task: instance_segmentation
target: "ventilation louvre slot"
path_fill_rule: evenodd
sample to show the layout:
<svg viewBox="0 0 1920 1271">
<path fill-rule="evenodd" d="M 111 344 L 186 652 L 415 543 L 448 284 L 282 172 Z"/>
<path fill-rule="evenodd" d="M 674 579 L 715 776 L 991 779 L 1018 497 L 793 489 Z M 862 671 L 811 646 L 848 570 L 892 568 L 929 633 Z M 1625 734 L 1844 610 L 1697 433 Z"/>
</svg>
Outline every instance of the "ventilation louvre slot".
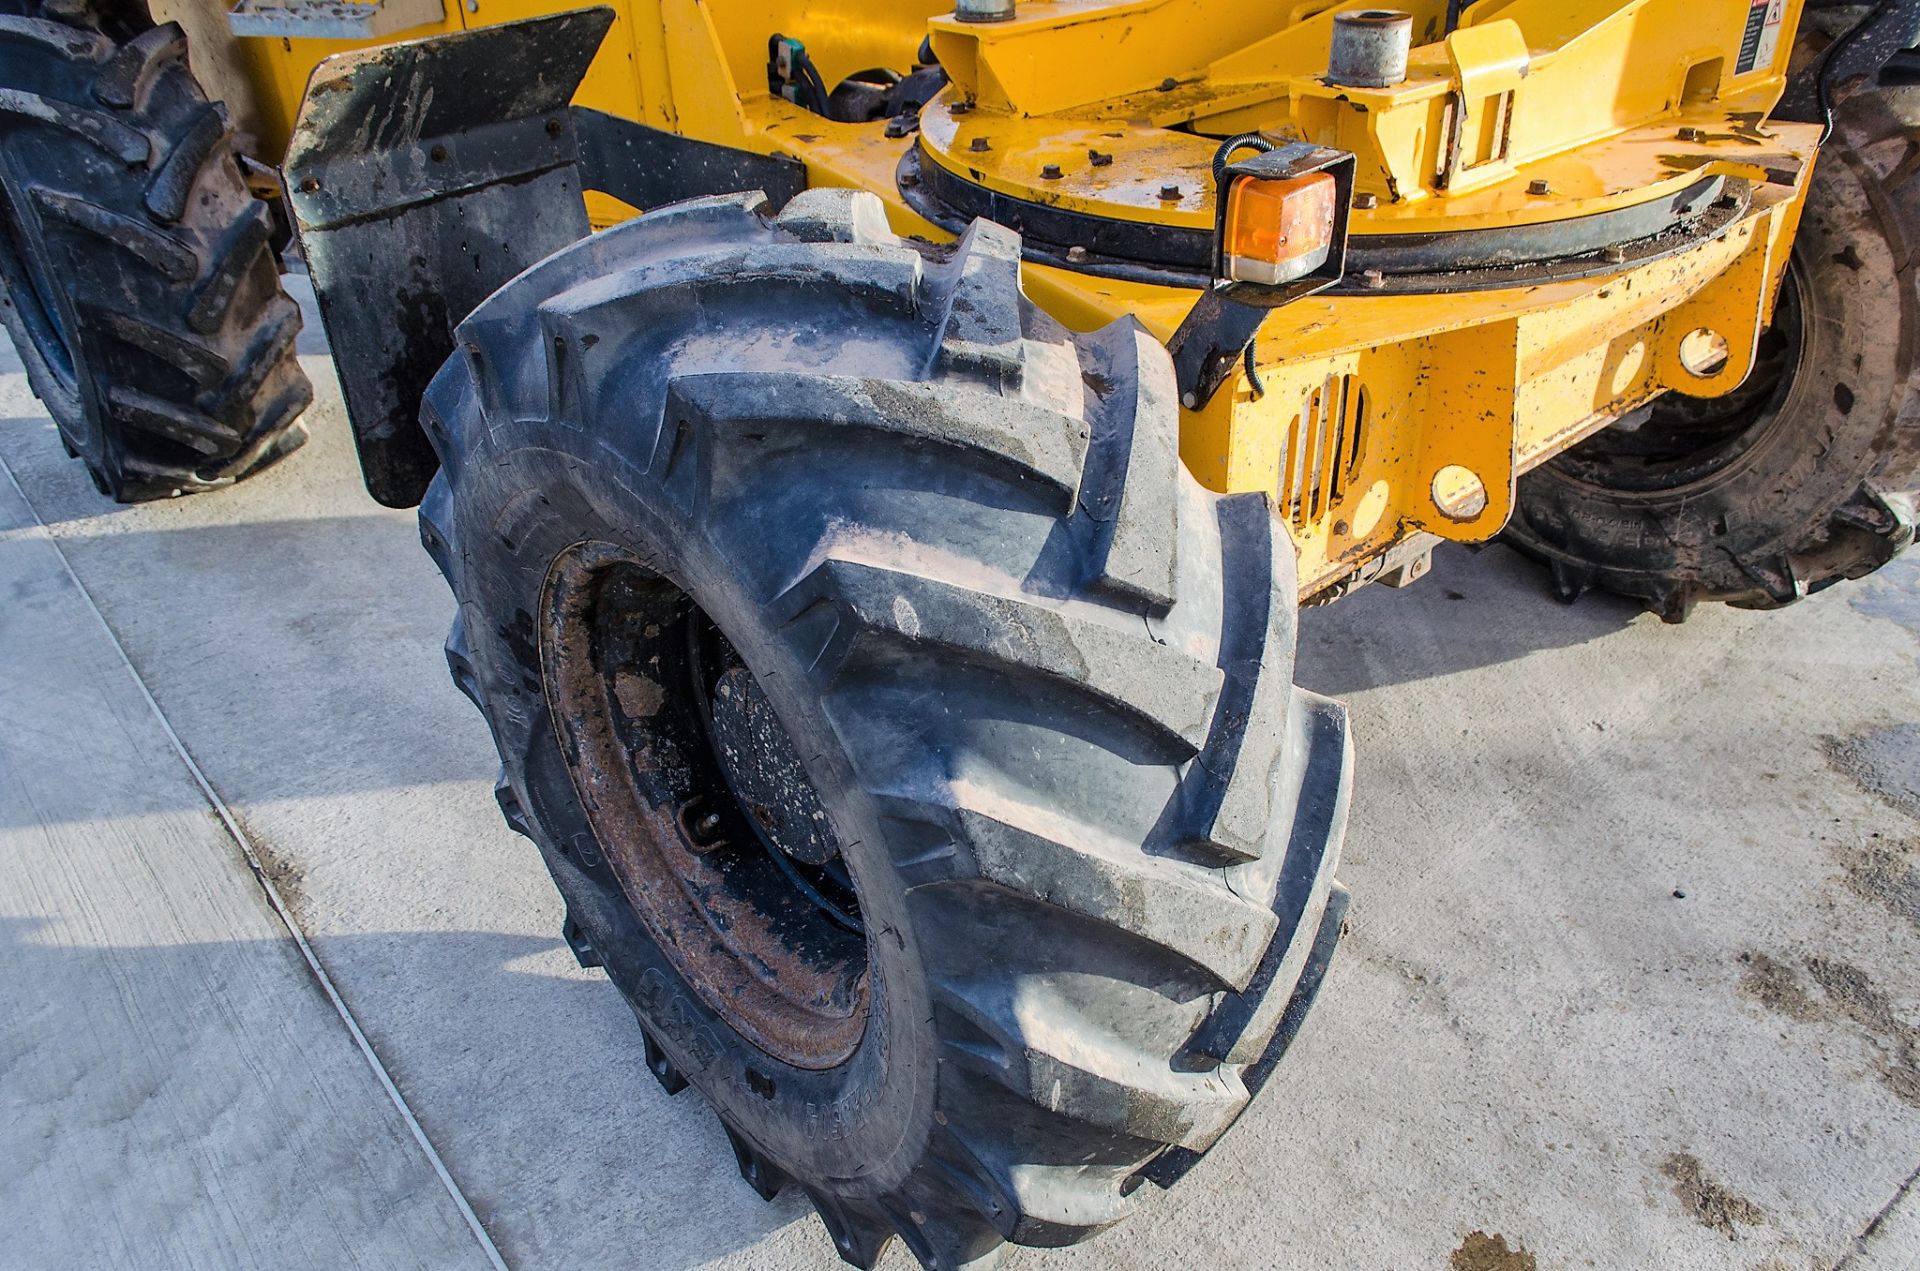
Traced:
<svg viewBox="0 0 1920 1271">
<path fill-rule="evenodd" d="M 1368 392 L 1352 375 L 1331 375 L 1309 392 L 1286 434 L 1278 499 L 1285 514 L 1295 526 L 1304 527 L 1320 521 L 1343 497 L 1360 464 L 1368 418 Z"/>
</svg>

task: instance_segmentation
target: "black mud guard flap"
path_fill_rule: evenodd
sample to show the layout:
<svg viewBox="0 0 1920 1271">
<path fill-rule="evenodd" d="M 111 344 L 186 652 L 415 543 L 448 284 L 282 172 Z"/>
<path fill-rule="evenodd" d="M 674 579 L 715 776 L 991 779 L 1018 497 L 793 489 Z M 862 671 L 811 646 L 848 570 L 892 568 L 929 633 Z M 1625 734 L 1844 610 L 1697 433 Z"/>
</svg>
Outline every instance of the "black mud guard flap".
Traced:
<svg viewBox="0 0 1920 1271">
<path fill-rule="evenodd" d="M 517 273 L 589 233 L 582 189 L 599 189 L 640 207 L 701 195 L 762 188 L 777 206 L 805 187 L 804 167 L 795 161 L 700 142 L 568 105 L 613 19 L 611 9 L 598 7 L 335 55 L 316 68 L 303 100 L 284 164 L 285 180 L 303 251 L 332 351 L 368 491 L 384 506 L 417 506 L 439 465 L 417 417 L 425 387 L 453 350 L 453 330 L 466 314 Z"/>
</svg>

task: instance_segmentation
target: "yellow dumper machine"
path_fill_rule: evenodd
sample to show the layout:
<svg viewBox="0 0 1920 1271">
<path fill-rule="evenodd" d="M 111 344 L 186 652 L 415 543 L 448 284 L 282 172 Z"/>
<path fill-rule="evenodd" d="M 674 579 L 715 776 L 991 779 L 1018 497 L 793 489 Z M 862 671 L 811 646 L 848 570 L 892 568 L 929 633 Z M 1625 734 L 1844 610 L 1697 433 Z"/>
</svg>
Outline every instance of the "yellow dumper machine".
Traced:
<svg viewBox="0 0 1920 1271">
<path fill-rule="evenodd" d="M 297 447 L 307 391 L 274 261 L 291 222 L 315 286 L 372 495 L 408 507 L 460 603 L 446 656 L 500 746 L 502 812 L 538 846 L 567 902 L 566 940 L 633 1004 L 647 1064 L 669 1092 L 699 1086 L 760 1193 L 804 1187 L 845 1259 L 867 1267 L 896 1236 L 929 1268 L 991 1262 L 1004 1241 L 1059 1246 L 1094 1235 L 1188 1172 L 1245 1108 L 1293 1039 L 1335 949 L 1348 896 L 1332 878 L 1348 802 L 1350 744 L 1341 707 L 1291 684 L 1296 607 L 1423 574 L 1435 543 L 1509 537 L 1567 598 L 1605 587 L 1679 622 L 1701 600 L 1771 608 L 1881 566 L 1914 537 L 1918 98 L 1903 86 L 1920 0 L 1803 15 L 1798 0 L 1477 0 L 1382 10 L 1316 0 L 960 0 L 959 8 L 666 0 L 558 12 L 539 0 L 265 0 L 151 16 L 139 0 L 6 0 L 0 35 L 6 318 L 68 446 L 117 498 L 164 497 L 232 482 Z"/>
</svg>

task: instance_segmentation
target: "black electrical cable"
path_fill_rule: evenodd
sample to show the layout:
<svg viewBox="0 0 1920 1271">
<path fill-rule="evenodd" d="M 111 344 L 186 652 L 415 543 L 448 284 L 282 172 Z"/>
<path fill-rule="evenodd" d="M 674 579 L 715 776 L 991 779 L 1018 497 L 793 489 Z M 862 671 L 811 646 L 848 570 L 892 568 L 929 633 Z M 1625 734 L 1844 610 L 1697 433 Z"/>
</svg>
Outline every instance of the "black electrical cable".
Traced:
<svg viewBox="0 0 1920 1271">
<path fill-rule="evenodd" d="M 788 42 L 777 33 L 769 38 L 769 85 L 775 96 L 784 95 L 782 89 L 790 87 L 796 91 L 796 104 L 826 118 L 833 119 L 831 96 L 822 77 L 803 46 L 796 42 Z M 787 49 L 789 72 L 784 82 L 778 72 L 779 55 L 782 43 L 790 43 Z"/>
<path fill-rule="evenodd" d="M 1264 153 L 1276 149 L 1273 144 L 1257 133 L 1243 133 L 1228 138 L 1217 148 L 1212 161 L 1212 170 L 1216 188 L 1224 182 L 1227 166 L 1233 153 L 1242 149 L 1251 149 Z"/>
<path fill-rule="evenodd" d="M 1227 138 L 1217 148 L 1212 161 L 1212 171 L 1217 190 L 1224 185 L 1227 167 L 1234 153 L 1243 149 L 1251 149 L 1263 153 L 1271 152 L 1276 146 L 1257 133 L 1243 133 Z M 1264 387 L 1256 366 L 1256 340 L 1250 339 L 1244 349 L 1243 364 L 1247 381 L 1255 399 L 1264 396 Z"/>
<path fill-rule="evenodd" d="M 833 118 L 830 94 L 817 68 L 803 47 L 792 53 L 791 63 L 796 80 L 813 97 L 807 108 L 829 119 Z"/>
</svg>

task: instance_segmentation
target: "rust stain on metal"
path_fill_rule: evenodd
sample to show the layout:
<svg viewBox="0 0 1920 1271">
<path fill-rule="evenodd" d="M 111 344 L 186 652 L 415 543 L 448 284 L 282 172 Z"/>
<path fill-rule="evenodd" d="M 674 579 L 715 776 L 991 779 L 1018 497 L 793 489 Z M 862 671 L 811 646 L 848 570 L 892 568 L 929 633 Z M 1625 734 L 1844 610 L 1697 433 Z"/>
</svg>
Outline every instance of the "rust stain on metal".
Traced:
<svg viewBox="0 0 1920 1271">
<path fill-rule="evenodd" d="M 659 683 L 636 671 L 622 667 L 614 674 L 614 691 L 621 710 L 631 719 L 642 719 L 656 714 L 664 701 L 665 691 Z"/>
</svg>

